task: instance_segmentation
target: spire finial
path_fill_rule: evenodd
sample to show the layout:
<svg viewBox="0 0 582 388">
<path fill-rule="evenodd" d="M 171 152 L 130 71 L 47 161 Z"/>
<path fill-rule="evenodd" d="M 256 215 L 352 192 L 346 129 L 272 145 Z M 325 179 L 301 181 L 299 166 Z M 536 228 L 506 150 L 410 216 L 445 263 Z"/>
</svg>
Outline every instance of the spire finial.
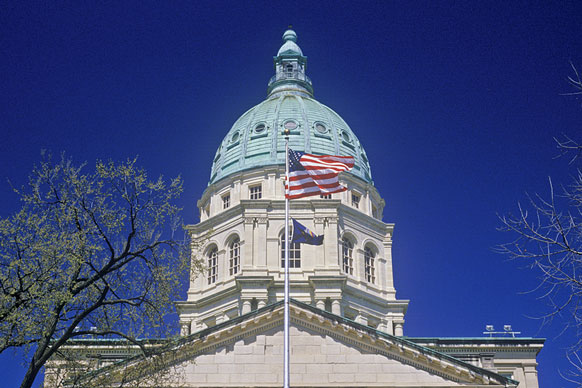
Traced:
<svg viewBox="0 0 582 388">
<path fill-rule="evenodd" d="M 283 35 L 283 40 L 285 41 L 289 41 L 296 42 L 297 40 L 297 36 L 294 30 L 291 29 L 291 26 L 288 27 L 290 28 L 286 30 Z"/>
<path fill-rule="evenodd" d="M 269 82 L 267 92 L 269 98 L 280 95 L 281 93 L 301 95 L 307 97 L 313 97 L 313 90 L 310 79 L 306 76 L 305 71 L 307 58 L 303 54 L 301 49 L 296 43 L 297 35 L 290 24 L 288 29 L 283 33 L 283 43 L 274 59 L 275 71 L 276 73 Z"/>
</svg>

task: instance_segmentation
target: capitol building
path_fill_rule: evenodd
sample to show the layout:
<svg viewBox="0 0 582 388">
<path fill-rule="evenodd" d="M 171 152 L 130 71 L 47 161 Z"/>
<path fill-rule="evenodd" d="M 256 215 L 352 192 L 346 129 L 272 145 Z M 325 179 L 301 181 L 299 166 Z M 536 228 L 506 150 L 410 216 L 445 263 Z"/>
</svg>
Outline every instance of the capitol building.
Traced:
<svg viewBox="0 0 582 388">
<path fill-rule="evenodd" d="M 275 387 L 283 385 L 283 326 L 285 214 L 285 131 L 289 132 L 289 148 L 311 154 L 353 156 L 354 168 L 338 176 L 347 191 L 290 200 L 290 215 L 323 239 L 323 245 L 291 244 L 289 253 L 290 281 L 290 385 L 294 387 L 505 387 L 538 388 L 536 356 L 543 346 L 543 339 L 508 336 L 433 338 L 407 336 L 405 320 L 409 300 L 399 298 L 394 285 L 392 246 L 395 224 L 382 221 L 385 202 L 374 185 L 372 171 L 366 152 L 356 134 L 337 112 L 314 98 L 314 86 L 307 74 L 307 60 L 297 42 L 297 34 L 291 28 L 283 33 L 283 43 L 274 57 L 274 74 L 268 83 L 266 99 L 243 113 L 226 133 L 211 162 L 209 184 L 197 203 L 201 221 L 186 228 L 191 238 L 192 257 L 202 261 L 206 269 L 190 281 L 186 300 L 177 302 L 180 330 L 180 339 L 158 340 L 152 345 L 160 350 L 155 366 L 134 347 L 124 346 L 113 340 L 74 340 L 69 347 L 86 366 L 85 371 L 102 386 L 132 386 L 132 379 L 147 387 Z M 74 385 L 71 381 L 83 381 L 83 374 L 72 379 L 57 357 L 46 365 L 45 388 Z M 162 384 L 156 376 L 167 376 Z"/>
</svg>

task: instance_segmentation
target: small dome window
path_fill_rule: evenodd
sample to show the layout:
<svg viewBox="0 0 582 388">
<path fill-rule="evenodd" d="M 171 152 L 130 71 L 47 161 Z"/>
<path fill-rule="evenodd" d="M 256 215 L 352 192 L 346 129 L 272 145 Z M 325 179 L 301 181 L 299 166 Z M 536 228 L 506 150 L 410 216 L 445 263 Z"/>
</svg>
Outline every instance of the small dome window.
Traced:
<svg viewBox="0 0 582 388">
<path fill-rule="evenodd" d="M 346 131 L 342 131 L 342 137 L 343 141 L 348 142 L 346 143 L 350 143 L 351 141 L 351 139 L 349 135 Z"/>
<path fill-rule="evenodd" d="M 263 123 L 260 123 L 255 126 L 254 131 L 257 133 L 261 133 L 265 131 L 266 127 L 267 126 Z"/>
<path fill-rule="evenodd" d="M 361 155 L 362 160 L 366 163 L 368 163 L 368 160 L 365 154 L 362 152 Z"/>
<path fill-rule="evenodd" d="M 234 143 L 236 143 L 239 139 L 239 132 L 235 132 L 232 136 L 231 138 L 231 142 Z"/>
<path fill-rule="evenodd" d="M 292 120 L 289 120 L 284 123 L 284 128 L 290 130 L 295 130 L 298 126 L 296 122 Z"/>
<path fill-rule="evenodd" d="M 327 132 L 328 131 L 326 126 L 322 123 L 317 123 L 315 124 L 315 128 L 319 133 L 323 134 Z"/>
</svg>

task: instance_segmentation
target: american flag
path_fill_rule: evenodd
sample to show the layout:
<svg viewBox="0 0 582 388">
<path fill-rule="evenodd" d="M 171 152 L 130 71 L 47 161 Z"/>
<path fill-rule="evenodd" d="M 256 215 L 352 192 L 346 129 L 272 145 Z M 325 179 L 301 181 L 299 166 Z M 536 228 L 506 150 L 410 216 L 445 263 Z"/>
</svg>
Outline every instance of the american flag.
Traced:
<svg viewBox="0 0 582 388">
<path fill-rule="evenodd" d="M 316 195 L 324 195 L 347 190 L 347 188 L 339 184 L 338 175 L 341 171 L 346 171 L 350 169 L 354 166 L 354 158 L 350 156 L 315 155 L 294 151 L 289 148 L 289 185 L 287 198 L 293 199 Z"/>
</svg>

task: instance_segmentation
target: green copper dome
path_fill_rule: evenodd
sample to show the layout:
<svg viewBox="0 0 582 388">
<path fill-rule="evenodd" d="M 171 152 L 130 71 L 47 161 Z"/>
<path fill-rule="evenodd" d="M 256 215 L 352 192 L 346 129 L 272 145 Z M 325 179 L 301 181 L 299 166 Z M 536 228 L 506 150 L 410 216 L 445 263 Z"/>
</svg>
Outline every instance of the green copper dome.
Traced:
<svg viewBox="0 0 582 388">
<path fill-rule="evenodd" d="M 254 168 L 275 165 L 285 165 L 285 141 L 282 132 L 285 128 L 290 130 L 289 145 L 293 150 L 316 154 L 350 155 L 355 157 L 355 166 L 349 173 L 366 181 L 372 183 L 370 167 L 366 154 L 358 139 L 344 120 L 334 111 L 314 99 L 310 79 L 305 75 L 306 59 L 295 42 L 297 37 L 294 31 L 286 30 L 284 36 L 284 43 L 274 60 L 276 73 L 269 82 L 267 99 L 244 113 L 234 124 L 222 142 L 216 153 L 212 167 L 209 185 L 237 172 Z M 293 50 L 288 49 L 293 43 Z"/>
</svg>

